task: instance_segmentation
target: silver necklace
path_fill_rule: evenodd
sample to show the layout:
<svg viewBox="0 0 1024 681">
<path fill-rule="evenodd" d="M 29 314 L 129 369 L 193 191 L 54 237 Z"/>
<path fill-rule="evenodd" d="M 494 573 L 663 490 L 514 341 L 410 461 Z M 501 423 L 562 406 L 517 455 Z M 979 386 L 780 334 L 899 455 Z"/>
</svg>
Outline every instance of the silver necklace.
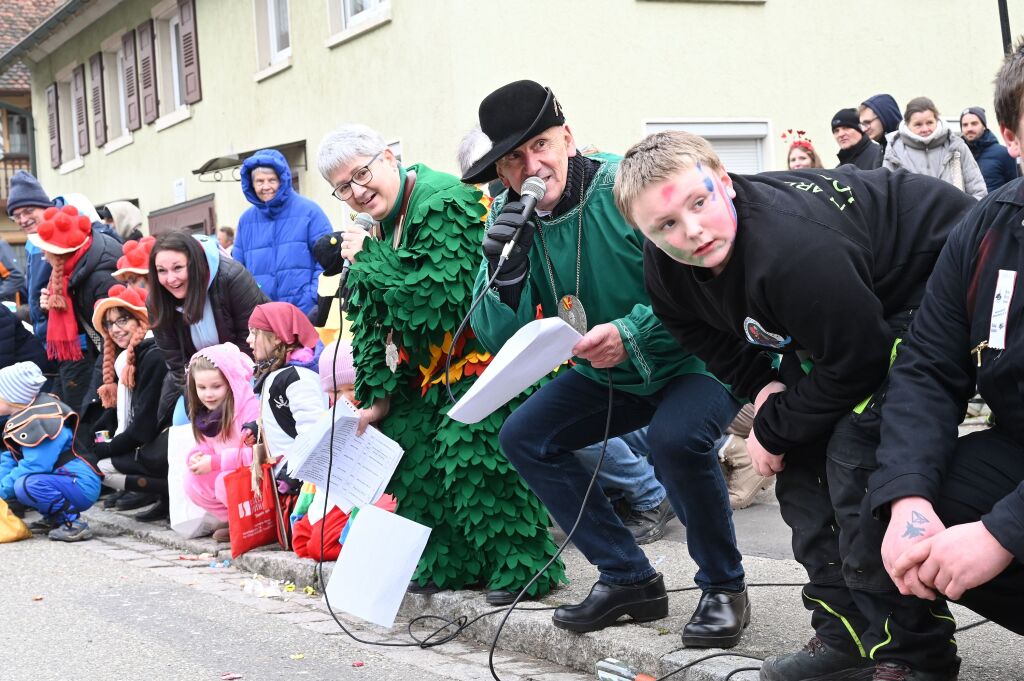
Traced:
<svg viewBox="0 0 1024 681">
<path fill-rule="evenodd" d="M 579 209 L 576 271 L 576 285 L 575 294 L 567 294 L 559 298 L 555 286 L 552 264 L 542 226 L 538 221 L 538 232 L 540 236 L 546 263 L 548 276 L 558 317 L 582 335 L 586 334 L 588 329 L 586 312 L 582 303 L 579 298 L 580 284 L 582 236 L 582 225 L 584 202 L 585 173 L 581 179 Z"/>
</svg>

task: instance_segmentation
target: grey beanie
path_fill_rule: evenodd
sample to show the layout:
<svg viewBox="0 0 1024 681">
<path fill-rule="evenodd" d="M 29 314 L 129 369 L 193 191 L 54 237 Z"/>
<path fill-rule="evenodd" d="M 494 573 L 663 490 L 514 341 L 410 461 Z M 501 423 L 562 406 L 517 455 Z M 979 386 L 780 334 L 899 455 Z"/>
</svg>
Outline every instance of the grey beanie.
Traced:
<svg viewBox="0 0 1024 681">
<path fill-rule="evenodd" d="M 18 170 L 11 179 L 7 207 L 7 213 L 10 217 L 16 209 L 25 206 L 48 208 L 54 204 L 49 198 L 37 179 L 27 171 Z"/>
<path fill-rule="evenodd" d="M 987 120 L 984 108 L 977 106 L 972 106 L 963 110 L 960 115 L 961 123 L 963 117 L 968 114 L 972 114 L 978 117 L 982 123 L 983 127 L 987 128 Z"/>
<path fill-rule="evenodd" d="M 24 361 L 10 365 L 0 370 L 0 398 L 9 403 L 27 405 L 34 401 L 46 380 L 39 367 L 33 362 Z"/>
</svg>

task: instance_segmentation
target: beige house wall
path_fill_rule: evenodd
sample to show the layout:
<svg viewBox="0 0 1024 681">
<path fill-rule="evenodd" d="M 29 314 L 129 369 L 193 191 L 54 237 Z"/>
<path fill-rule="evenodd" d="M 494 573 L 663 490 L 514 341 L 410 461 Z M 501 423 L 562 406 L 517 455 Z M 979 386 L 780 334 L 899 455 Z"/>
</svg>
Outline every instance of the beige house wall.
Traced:
<svg viewBox="0 0 1024 681">
<path fill-rule="evenodd" d="M 640 138 L 649 119 L 754 120 L 768 122 L 766 169 L 784 168 L 785 145 L 777 137 L 788 128 L 805 129 L 828 165 L 834 165 L 836 148 L 827 125 L 833 113 L 878 92 L 890 92 L 901 105 L 916 95 L 932 96 L 945 117 L 955 118 L 964 106 L 981 104 L 991 111 L 992 79 L 1002 57 L 996 4 L 964 0 L 865 0 L 851 5 L 821 0 L 766 0 L 762 2 L 718 2 L 626 0 L 521 0 L 511 3 L 458 0 L 391 0 L 390 21 L 332 47 L 326 0 L 291 0 L 291 66 L 257 81 L 256 5 L 263 0 L 196 0 L 203 97 L 187 120 L 158 132 L 153 124 L 134 132 L 132 143 L 108 155 L 93 145 L 81 168 L 62 175 L 49 167 L 45 91 L 57 72 L 87 60 L 103 41 L 143 22 L 155 2 L 126 1 L 76 35 L 32 68 L 40 179 L 51 194 L 80 190 L 98 203 L 121 197 L 138 197 L 145 213 L 172 205 L 174 181 L 185 177 L 188 200 L 214 192 L 219 224 L 235 224 L 247 205 L 236 182 L 202 183 L 190 172 L 212 157 L 306 139 L 309 169 L 300 173 L 302 192 L 320 203 L 334 222 L 347 212 L 329 197 L 329 188 L 315 170 L 316 147 L 325 132 L 345 121 L 362 121 L 378 129 L 389 140 L 401 140 L 404 159 L 456 172 L 455 152 L 461 136 L 475 123 L 479 100 L 499 84 L 529 77 L 553 87 L 578 139 L 618 153 Z M 1011 12 L 1011 26 L 1024 29 L 1024 11 Z"/>
</svg>

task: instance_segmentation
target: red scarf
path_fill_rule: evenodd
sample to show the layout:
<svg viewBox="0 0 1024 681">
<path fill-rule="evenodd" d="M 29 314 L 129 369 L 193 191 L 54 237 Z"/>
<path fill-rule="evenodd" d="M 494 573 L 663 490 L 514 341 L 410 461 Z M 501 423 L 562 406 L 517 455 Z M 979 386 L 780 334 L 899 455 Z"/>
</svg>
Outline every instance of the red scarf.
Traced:
<svg viewBox="0 0 1024 681">
<path fill-rule="evenodd" d="M 92 238 L 91 234 L 85 241 L 64 264 L 63 276 L 59 282 L 50 281 L 49 294 L 51 298 L 46 338 L 48 358 L 58 361 L 77 361 L 83 358 L 77 321 L 68 288 L 69 281 L 77 263 L 91 246 Z M 55 296 L 62 296 L 66 304 L 60 310 L 52 303 Z M 59 291 L 55 290 L 55 285 L 60 287 Z"/>
</svg>

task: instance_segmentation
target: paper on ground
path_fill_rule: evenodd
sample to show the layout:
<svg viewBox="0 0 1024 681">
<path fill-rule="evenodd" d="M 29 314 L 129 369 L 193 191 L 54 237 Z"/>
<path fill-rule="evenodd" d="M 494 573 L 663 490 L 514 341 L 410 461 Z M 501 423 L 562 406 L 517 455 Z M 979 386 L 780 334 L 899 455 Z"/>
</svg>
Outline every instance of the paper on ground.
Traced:
<svg viewBox="0 0 1024 681">
<path fill-rule="evenodd" d="M 332 608 L 340 610 L 382 626 L 391 627 L 429 536 L 430 528 L 371 505 L 363 505 L 352 524 L 326 589 L 326 596 Z"/>
<path fill-rule="evenodd" d="M 339 405 L 335 426 L 333 464 L 329 465 L 331 412 L 327 412 L 306 430 L 299 434 L 286 458 L 288 473 L 302 480 L 311 482 L 325 491 L 330 476 L 329 498 L 348 514 L 353 506 L 371 505 L 381 496 L 404 452 L 400 445 L 370 426 L 361 437 L 354 434 L 359 420 L 354 411 Z"/>
<path fill-rule="evenodd" d="M 448 416 L 457 421 L 468 424 L 477 423 L 508 402 L 528 387 L 562 364 L 572 356 L 571 350 L 582 336 L 559 317 L 534 320 L 517 331 L 504 345 L 474 384 L 449 412 Z"/>
</svg>

